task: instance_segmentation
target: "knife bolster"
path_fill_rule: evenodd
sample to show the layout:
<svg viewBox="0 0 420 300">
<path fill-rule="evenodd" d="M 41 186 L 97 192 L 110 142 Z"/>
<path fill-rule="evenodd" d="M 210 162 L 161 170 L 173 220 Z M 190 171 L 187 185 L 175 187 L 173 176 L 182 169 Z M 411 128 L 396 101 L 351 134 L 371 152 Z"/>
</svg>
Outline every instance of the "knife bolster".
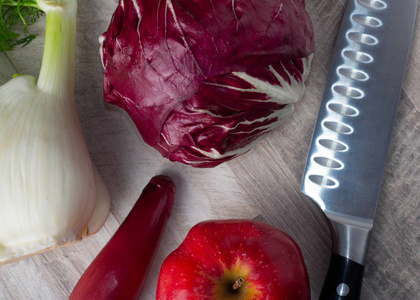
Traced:
<svg viewBox="0 0 420 300">
<path fill-rule="evenodd" d="M 333 253 L 335 253 L 341 256 L 349 259 L 361 265 L 365 265 L 366 256 L 369 244 L 371 230 L 373 225 L 361 224 L 357 223 L 353 224 L 347 224 L 350 222 L 345 222 L 342 220 L 336 220 L 336 217 L 328 216 L 329 224 L 331 229 Z"/>
</svg>

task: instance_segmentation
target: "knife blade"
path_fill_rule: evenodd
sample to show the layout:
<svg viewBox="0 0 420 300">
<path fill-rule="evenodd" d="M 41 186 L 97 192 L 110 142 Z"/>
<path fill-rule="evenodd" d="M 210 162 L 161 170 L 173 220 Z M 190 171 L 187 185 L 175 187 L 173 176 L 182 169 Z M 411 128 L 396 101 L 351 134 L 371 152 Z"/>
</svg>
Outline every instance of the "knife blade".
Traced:
<svg viewBox="0 0 420 300">
<path fill-rule="evenodd" d="M 418 0 L 349 0 L 342 19 L 328 73 L 325 87 L 309 150 L 301 188 L 302 193 L 310 197 L 324 212 L 330 225 L 333 244 L 331 259 L 326 278 L 319 299 L 359 299 L 367 251 L 390 141 L 415 22 Z"/>
</svg>

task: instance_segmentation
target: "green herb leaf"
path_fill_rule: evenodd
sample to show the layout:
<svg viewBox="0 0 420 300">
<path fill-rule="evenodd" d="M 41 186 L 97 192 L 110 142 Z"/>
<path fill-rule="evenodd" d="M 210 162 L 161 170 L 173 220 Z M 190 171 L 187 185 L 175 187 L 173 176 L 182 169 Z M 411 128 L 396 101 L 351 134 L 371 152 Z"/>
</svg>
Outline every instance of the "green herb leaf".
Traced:
<svg viewBox="0 0 420 300">
<path fill-rule="evenodd" d="M 0 52 L 13 50 L 17 46 L 24 47 L 34 39 L 36 36 L 29 32 L 27 27 L 35 23 L 39 19 L 43 12 L 39 8 L 35 0 L 0 0 Z"/>
</svg>

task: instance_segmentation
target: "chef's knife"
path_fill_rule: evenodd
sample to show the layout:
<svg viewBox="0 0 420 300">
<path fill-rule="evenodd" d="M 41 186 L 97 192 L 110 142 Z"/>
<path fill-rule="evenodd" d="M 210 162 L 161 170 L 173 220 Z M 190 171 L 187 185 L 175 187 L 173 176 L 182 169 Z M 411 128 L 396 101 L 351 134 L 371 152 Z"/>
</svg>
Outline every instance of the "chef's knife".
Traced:
<svg viewBox="0 0 420 300">
<path fill-rule="evenodd" d="M 398 102 L 415 21 L 418 0 L 349 0 L 340 26 L 323 96 L 310 147 L 302 184 L 302 192 L 314 200 L 324 212 L 330 224 L 333 242 L 333 251 L 326 279 L 319 299 L 359 299 L 367 250 L 374 217 Z"/>
</svg>

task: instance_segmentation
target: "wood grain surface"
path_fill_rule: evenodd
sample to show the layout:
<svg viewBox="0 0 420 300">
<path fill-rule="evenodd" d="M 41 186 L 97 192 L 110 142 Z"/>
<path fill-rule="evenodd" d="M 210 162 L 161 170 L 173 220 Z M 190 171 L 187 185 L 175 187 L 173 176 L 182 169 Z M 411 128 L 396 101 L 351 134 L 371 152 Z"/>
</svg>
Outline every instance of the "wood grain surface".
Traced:
<svg viewBox="0 0 420 300">
<path fill-rule="evenodd" d="M 135 127 L 125 112 L 104 103 L 102 92 L 103 71 L 98 53 L 98 37 L 106 30 L 113 12 L 117 5 L 117 0 L 79 1 L 77 61 L 77 108 L 92 158 L 109 189 L 112 200 L 112 211 L 104 227 L 96 234 L 76 244 L 51 251 L 0 267 L 0 299 L 20 300 L 33 299 L 67 299 L 80 276 L 123 221 L 149 179 L 156 174 L 166 174 L 173 178 L 178 188 L 173 212 L 140 299 L 145 300 L 155 299 L 155 292 L 160 266 L 165 257 L 179 245 L 193 225 L 205 219 L 256 218 L 277 227 L 292 236 L 301 247 L 309 273 L 313 300 L 317 299 L 325 276 L 329 260 L 331 244 L 330 232 L 324 215 L 310 199 L 300 193 L 300 183 L 313 128 L 340 19 L 345 6 L 345 0 L 307 0 L 307 7 L 313 22 L 316 39 L 316 51 L 304 98 L 297 103 L 295 113 L 279 128 L 271 133 L 250 152 L 229 162 L 212 169 L 198 169 L 167 161 L 143 142 Z M 420 300 L 420 218 L 419 213 L 420 175 L 420 29 L 417 21 L 385 172 L 368 257 L 362 291 L 362 300 Z M 29 46 L 6 54 L 19 73 L 38 75 L 42 51 L 44 19 L 31 28 L 39 37 Z"/>
</svg>

